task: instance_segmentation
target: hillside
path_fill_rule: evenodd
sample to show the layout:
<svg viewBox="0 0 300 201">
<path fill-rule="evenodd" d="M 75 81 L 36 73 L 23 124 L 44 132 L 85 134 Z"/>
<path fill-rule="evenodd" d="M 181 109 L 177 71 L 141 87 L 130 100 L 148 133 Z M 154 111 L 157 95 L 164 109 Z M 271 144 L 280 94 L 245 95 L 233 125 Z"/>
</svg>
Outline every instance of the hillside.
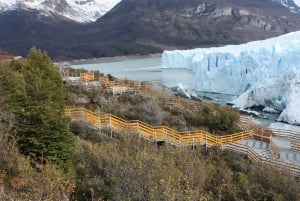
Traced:
<svg viewBox="0 0 300 201">
<path fill-rule="evenodd" d="M 263 39 L 300 29 L 299 15 L 280 4 L 270 1 L 248 0 L 232 0 L 228 1 L 214 0 L 208 2 L 201 0 L 161 0 L 124 0 L 94 23 L 84 24 L 76 22 L 56 14 L 44 15 L 37 10 L 13 10 L 0 13 L 0 47 L 12 53 L 24 55 L 32 45 L 46 50 L 54 59 L 59 60 L 78 58 L 84 58 L 103 57 L 121 55 L 140 54 L 159 53 L 166 49 L 183 49 L 195 47 L 220 46 L 226 44 L 236 44 L 248 41 Z"/>
<path fill-rule="evenodd" d="M 216 130 L 217 126 L 223 125 L 218 130 L 230 129 L 231 122 L 230 117 L 236 117 L 236 112 L 231 109 L 198 103 L 199 113 L 194 114 L 189 107 L 185 108 L 181 105 L 168 105 L 162 102 L 160 98 L 165 95 L 166 89 L 159 91 L 147 91 L 136 94 L 114 96 L 101 90 L 87 89 L 86 85 L 68 86 L 62 86 L 62 81 L 48 56 L 39 50 L 32 48 L 26 59 L 16 60 L 8 60 L 9 56 L 3 52 L 4 57 L 0 57 L 0 153 L 0 200 L 6 201 L 13 200 L 72 200 L 76 201 L 97 200 L 168 200 L 173 201 L 188 200 L 298 200 L 300 195 L 299 180 L 291 175 L 283 173 L 270 166 L 265 166 L 250 160 L 245 156 L 222 150 L 217 147 L 206 148 L 198 145 L 195 149 L 181 148 L 162 143 L 156 144 L 139 138 L 136 133 L 129 134 L 121 131 L 115 132 L 106 129 L 98 130 L 91 128 L 89 124 L 79 121 L 69 122 L 64 114 L 66 105 L 83 106 L 104 112 L 109 112 L 128 118 L 137 118 L 157 125 L 162 122 L 173 128 L 177 126 L 185 130 L 187 125 L 194 128 L 201 127 Z M 213 115 L 220 111 L 223 115 Z M 210 125 L 204 126 L 205 121 Z"/>
</svg>

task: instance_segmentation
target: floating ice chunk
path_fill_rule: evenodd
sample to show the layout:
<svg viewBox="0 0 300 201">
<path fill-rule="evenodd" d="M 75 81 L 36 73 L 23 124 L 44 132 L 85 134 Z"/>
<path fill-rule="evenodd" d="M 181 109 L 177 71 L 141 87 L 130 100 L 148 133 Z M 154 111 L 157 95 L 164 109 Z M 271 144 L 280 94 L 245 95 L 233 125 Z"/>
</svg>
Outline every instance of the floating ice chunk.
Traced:
<svg viewBox="0 0 300 201">
<path fill-rule="evenodd" d="M 186 89 L 188 88 L 184 87 L 182 83 L 179 83 L 175 86 L 171 88 L 173 89 L 181 96 L 186 98 L 191 99 L 191 93 Z"/>
<path fill-rule="evenodd" d="M 263 110 L 264 112 L 275 113 L 279 113 L 279 111 L 273 108 L 267 107 L 266 106 Z"/>
</svg>

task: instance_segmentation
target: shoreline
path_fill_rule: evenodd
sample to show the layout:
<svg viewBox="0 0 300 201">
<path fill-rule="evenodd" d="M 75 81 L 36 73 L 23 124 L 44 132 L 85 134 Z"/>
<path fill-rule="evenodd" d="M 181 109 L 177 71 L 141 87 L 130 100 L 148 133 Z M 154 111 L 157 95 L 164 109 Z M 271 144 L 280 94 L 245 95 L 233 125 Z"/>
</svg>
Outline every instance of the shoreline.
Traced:
<svg viewBox="0 0 300 201">
<path fill-rule="evenodd" d="M 83 59 L 73 60 L 56 62 L 57 64 L 61 64 L 78 65 L 89 64 L 104 63 L 108 63 L 119 62 L 128 60 L 141 59 L 153 58 L 157 58 L 161 57 L 162 53 L 154 53 L 156 54 L 138 55 L 131 55 L 123 56 L 105 57 L 95 58 Z"/>
</svg>

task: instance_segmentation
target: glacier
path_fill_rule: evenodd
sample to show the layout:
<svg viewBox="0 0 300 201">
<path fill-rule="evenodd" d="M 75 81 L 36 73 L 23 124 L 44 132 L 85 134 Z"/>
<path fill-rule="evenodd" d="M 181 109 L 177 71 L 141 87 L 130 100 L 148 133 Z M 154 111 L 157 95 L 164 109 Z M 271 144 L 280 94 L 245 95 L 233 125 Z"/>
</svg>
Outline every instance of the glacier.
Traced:
<svg viewBox="0 0 300 201">
<path fill-rule="evenodd" d="M 300 6 L 300 0 L 294 0 L 294 2 L 299 8 Z"/>
<path fill-rule="evenodd" d="M 286 34 L 281 36 L 259 41 L 255 41 L 239 45 L 230 45 L 221 47 L 203 48 L 184 50 L 164 51 L 162 55 L 162 66 L 165 68 L 185 68 L 190 70 L 194 73 L 196 80 L 196 90 L 210 92 L 238 95 L 238 98 L 233 101 L 234 107 L 243 109 L 255 106 L 264 106 L 266 111 L 273 111 L 281 113 L 278 120 L 294 124 L 300 125 L 300 31 Z"/>
</svg>

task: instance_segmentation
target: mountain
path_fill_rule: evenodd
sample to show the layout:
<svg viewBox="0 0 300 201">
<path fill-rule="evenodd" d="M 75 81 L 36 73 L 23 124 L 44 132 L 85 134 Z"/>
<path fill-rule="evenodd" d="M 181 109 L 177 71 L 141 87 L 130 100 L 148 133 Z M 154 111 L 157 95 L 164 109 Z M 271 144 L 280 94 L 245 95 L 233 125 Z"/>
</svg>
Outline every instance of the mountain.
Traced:
<svg viewBox="0 0 300 201">
<path fill-rule="evenodd" d="M 296 13 L 300 13 L 300 0 L 270 0 L 289 8 L 292 12 Z"/>
<path fill-rule="evenodd" d="M 0 47 L 14 53 L 23 55 L 32 45 L 47 50 L 50 55 L 56 59 L 85 58 L 135 54 L 158 53 L 165 49 L 183 49 L 197 47 L 220 46 L 226 44 L 237 44 L 254 40 L 264 39 L 300 29 L 299 14 L 290 10 L 294 2 L 284 5 L 280 2 L 268 0 L 212 0 L 208 1 L 202 0 L 122 0 L 104 15 L 94 22 L 84 23 L 61 14 L 65 12 L 71 0 L 44 0 L 42 5 L 52 2 L 52 7 L 56 12 L 45 12 L 38 9 L 33 9 L 28 6 L 24 9 L 7 9 L 0 13 Z M 83 3 L 78 2 L 78 7 Z M 36 0 L 30 2 L 38 2 Z"/>
<path fill-rule="evenodd" d="M 55 16 L 61 16 L 77 22 L 85 23 L 94 22 L 102 16 L 122 0 L 0 0 L 0 12 L 19 10 L 26 11 L 30 10 L 34 10 L 39 11 L 41 15 L 50 16 L 54 15 Z"/>
<path fill-rule="evenodd" d="M 299 14 L 292 13 L 286 8 L 279 4 L 266 0 L 212 0 L 208 1 L 194 0 L 141 0 L 137 1 L 133 0 L 124 0 L 104 16 L 94 23 L 89 25 L 89 29 L 80 34 L 88 39 L 80 48 L 94 57 L 105 56 L 117 54 L 144 53 L 160 52 L 165 49 L 184 48 L 206 46 L 218 46 L 226 44 L 236 44 L 280 35 L 300 28 Z"/>
</svg>

